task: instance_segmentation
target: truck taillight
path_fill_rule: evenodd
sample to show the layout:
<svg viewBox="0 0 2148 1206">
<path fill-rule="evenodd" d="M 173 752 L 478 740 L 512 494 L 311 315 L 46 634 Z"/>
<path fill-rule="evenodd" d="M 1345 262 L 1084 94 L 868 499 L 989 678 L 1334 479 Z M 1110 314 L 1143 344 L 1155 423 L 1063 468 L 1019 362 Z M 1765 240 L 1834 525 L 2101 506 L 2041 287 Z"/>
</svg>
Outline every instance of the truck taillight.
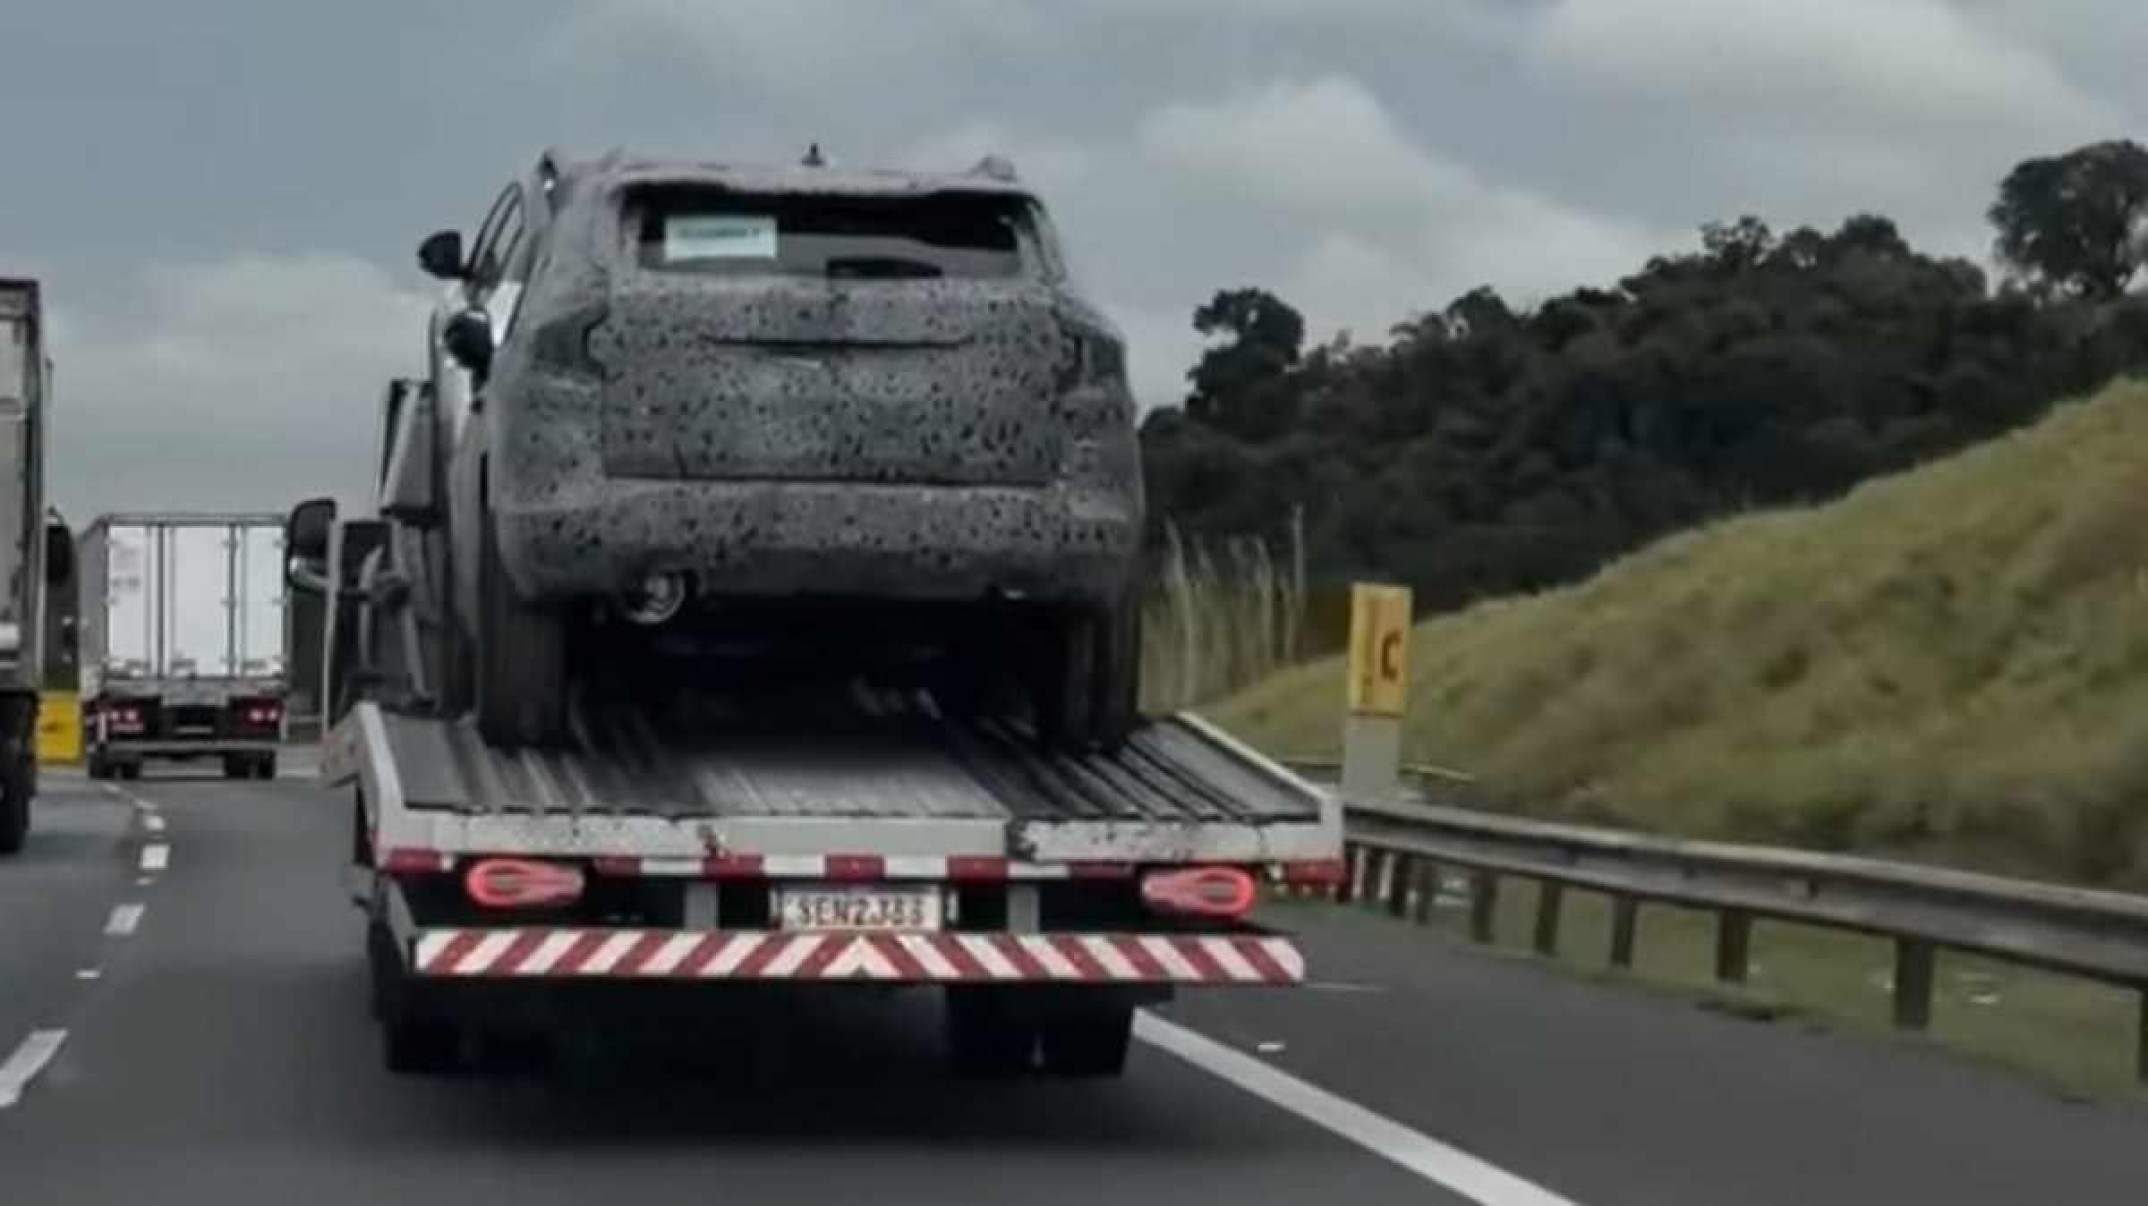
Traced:
<svg viewBox="0 0 2148 1206">
<path fill-rule="evenodd" d="M 141 731 L 145 725 L 144 713 L 137 708 L 121 706 L 109 708 L 106 713 L 110 727 L 115 731 L 134 732 Z"/>
<path fill-rule="evenodd" d="M 585 885 L 585 874 L 577 867 L 541 861 L 510 858 L 487 858 L 474 863 L 464 875 L 465 891 L 473 902 L 486 908 L 537 908 L 571 903 L 581 898 Z"/>
<path fill-rule="evenodd" d="M 1151 909 L 1161 913 L 1222 919 L 1235 919 L 1246 913 L 1254 902 L 1256 889 L 1252 875 L 1241 868 L 1215 866 L 1152 872 L 1143 877 L 1141 888 L 1142 901 Z"/>
<path fill-rule="evenodd" d="M 244 707 L 241 714 L 246 724 L 261 726 L 273 726 L 279 723 L 281 718 L 281 707 L 277 703 L 248 705 Z"/>
</svg>

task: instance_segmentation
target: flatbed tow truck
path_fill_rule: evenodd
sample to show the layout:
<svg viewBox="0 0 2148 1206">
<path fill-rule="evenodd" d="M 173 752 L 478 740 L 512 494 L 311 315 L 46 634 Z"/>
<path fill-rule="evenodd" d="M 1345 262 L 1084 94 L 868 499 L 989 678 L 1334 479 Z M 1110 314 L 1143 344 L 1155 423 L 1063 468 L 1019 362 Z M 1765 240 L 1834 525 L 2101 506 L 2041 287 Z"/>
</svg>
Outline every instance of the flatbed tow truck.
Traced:
<svg viewBox="0 0 2148 1206">
<path fill-rule="evenodd" d="M 1341 814 L 1334 799 L 1194 715 L 1146 720 L 1117 752 L 1073 753 L 1042 748 L 1020 722 L 944 717 L 928 693 L 851 686 L 660 708 L 624 700 L 576 708 L 567 747 L 496 749 L 469 718 L 399 708 L 354 688 L 324 743 L 323 778 L 353 787 L 352 893 L 366 914 L 374 1003 L 391 1069 L 431 1072 L 455 1065 L 488 1032 L 556 1031 L 628 1002 L 687 1016 L 742 986 L 934 986 L 946 989 L 948 1050 L 959 1068 L 989 1074 L 1116 1075 L 1123 1067 L 1134 1010 L 1185 987 L 1291 986 L 1305 979 L 1305 961 L 1292 941 L 1246 919 L 1258 884 L 1330 883 L 1341 874 Z M 336 567 L 324 682 L 338 683 L 337 657 L 353 650 L 353 582 L 386 529 L 377 519 L 333 522 L 325 564 Z"/>
</svg>

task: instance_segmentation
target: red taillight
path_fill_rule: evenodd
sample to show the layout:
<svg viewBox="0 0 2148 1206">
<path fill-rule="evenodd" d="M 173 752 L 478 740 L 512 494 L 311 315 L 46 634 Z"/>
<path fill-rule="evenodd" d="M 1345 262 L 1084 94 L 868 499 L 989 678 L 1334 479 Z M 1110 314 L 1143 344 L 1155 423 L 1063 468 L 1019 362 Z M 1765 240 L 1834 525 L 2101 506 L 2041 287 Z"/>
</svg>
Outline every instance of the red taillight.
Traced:
<svg viewBox="0 0 2148 1206">
<path fill-rule="evenodd" d="M 577 867 L 532 860 L 509 858 L 488 858 L 473 864 L 464 875 L 464 887 L 472 901 L 487 908 L 533 908 L 571 903 L 581 897 L 585 884 L 585 874 Z"/>
<path fill-rule="evenodd" d="M 1323 859 L 1319 860 L 1301 860 L 1286 862 L 1279 866 L 1279 877 L 1284 884 L 1295 886 L 1331 886 L 1341 884 L 1347 876 L 1347 866 L 1342 859 Z"/>
<path fill-rule="evenodd" d="M 1253 876 L 1241 868 L 1220 866 L 1153 872 L 1142 878 L 1141 897 L 1149 908 L 1162 913 L 1228 919 L 1240 917 L 1249 910 L 1254 902 L 1256 891 Z"/>
<path fill-rule="evenodd" d="M 145 726 L 144 715 L 140 710 L 129 707 L 115 707 L 108 710 L 109 724 L 113 729 L 123 731 L 139 731 Z"/>
<path fill-rule="evenodd" d="M 389 849 L 382 853 L 379 860 L 381 870 L 391 875 L 408 875 L 446 872 L 452 869 L 452 857 L 433 850 L 400 847 Z"/>
</svg>

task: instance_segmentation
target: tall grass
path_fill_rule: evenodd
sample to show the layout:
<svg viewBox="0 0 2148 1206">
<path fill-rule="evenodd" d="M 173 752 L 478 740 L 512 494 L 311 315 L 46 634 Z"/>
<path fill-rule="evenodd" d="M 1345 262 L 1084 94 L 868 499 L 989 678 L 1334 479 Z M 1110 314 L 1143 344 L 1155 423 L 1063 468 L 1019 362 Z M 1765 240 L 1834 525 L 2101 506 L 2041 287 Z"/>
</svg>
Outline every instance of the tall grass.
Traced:
<svg viewBox="0 0 2148 1206">
<path fill-rule="evenodd" d="M 1533 813 L 1687 834 L 1938 857 L 2013 872 L 2148 889 L 2148 383 L 2127 383 L 2055 412 L 2043 423 L 1901 475 L 1874 480 L 1827 506 L 1752 513 L 1667 538 L 1569 589 L 1484 603 L 1419 625 L 1412 640 L 1412 694 L 1404 728 L 1406 757 L 1468 766 L 1485 798 Z M 1204 711 L 1259 746 L 1294 753 L 1332 750 L 1343 669 L 1340 659 L 1298 666 Z"/>
<path fill-rule="evenodd" d="M 1143 708 L 1153 712 L 1173 711 L 1225 696 L 1263 679 L 1296 660 L 1303 637 L 1306 602 L 1305 563 L 1302 519 L 1295 516 L 1280 565 L 1267 540 L 1241 536 L 1213 543 L 1186 540 L 1175 526 L 1167 527 L 1165 546 L 1144 610 L 1142 673 Z"/>
</svg>

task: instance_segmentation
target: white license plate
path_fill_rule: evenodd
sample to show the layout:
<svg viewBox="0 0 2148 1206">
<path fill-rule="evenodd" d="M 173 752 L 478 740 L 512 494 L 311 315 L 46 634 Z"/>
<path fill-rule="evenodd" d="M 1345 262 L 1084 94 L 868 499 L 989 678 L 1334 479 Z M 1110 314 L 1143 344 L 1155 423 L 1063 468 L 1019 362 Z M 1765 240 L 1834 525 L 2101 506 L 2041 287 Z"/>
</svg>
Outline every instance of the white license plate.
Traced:
<svg viewBox="0 0 2148 1206">
<path fill-rule="evenodd" d="M 942 928 L 942 897 L 938 885 L 820 885 L 778 886 L 775 899 L 778 927 L 785 930 L 895 931 L 936 931 Z"/>
</svg>

